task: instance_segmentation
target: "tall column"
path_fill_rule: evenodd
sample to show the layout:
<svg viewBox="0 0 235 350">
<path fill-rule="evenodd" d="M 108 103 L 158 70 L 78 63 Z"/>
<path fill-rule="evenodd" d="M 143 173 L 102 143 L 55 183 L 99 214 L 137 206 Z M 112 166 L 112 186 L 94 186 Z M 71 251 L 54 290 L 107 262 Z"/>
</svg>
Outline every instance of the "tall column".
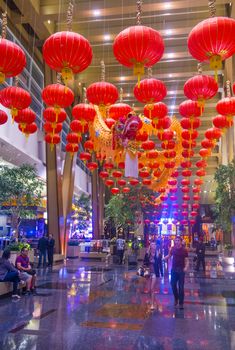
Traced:
<svg viewBox="0 0 235 350">
<path fill-rule="evenodd" d="M 104 236 L 104 212 L 105 192 L 105 188 L 103 180 L 100 178 L 98 178 L 98 199 L 99 203 L 98 207 L 99 213 L 99 232 L 100 238 L 103 234 Z"/>
<path fill-rule="evenodd" d="M 50 145 L 46 144 L 46 163 L 47 185 L 47 203 L 48 225 L 48 232 L 54 235 L 55 243 L 55 249 L 57 253 L 61 253 L 61 232 L 63 229 L 64 222 L 63 220 L 62 197 L 62 190 L 61 165 L 60 158 L 58 155 L 58 149 L 56 145 L 52 150 Z M 45 64 L 44 71 L 44 82 L 46 86 L 54 82 L 53 80 L 55 79 L 53 72 Z"/>
<path fill-rule="evenodd" d="M 93 237 L 94 239 L 98 239 L 100 238 L 99 225 L 99 210 L 98 191 L 98 171 L 96 170 L 94 171 L 93 171 L 91 180 L 92 186 L 92 221 L 93 233 Z"/>
</svg>

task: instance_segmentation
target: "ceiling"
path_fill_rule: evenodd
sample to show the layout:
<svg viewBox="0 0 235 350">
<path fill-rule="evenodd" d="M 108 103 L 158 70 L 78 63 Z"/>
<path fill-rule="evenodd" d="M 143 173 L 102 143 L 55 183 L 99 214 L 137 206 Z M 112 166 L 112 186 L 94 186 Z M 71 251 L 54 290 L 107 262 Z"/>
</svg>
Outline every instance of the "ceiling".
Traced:
<svg viewBox="0 0 235 350">
<path fill-rule="evenodd" d="M 125 28 L 136 23 L 136 0 L 74 0 L 73 30 L 85 36 L 91 43 L 93 50 L 93 60 L 91 66 L 77 77 L 74 88 L 77 89 L 81 86 L 89 84 L 100 80 L 100 61 L 104 59 L 106 67 L 106 81 L 113 83 L 119 88 L 123 88 L 125 102 L 135 106 L 136 112 L 141 112 L 143 106 L 135 100 L 132 91 L 137 79 L 133 75 L 132 70 L 120 65 L 116 60 L 112 51 L 112 44 L 116 35 Z M 169 106 L 170 114 L 178 116 L 178 105 L 184 100 L 183 87 L 186 80 L 197 73 L 197 63 L 190 55 L 187 48 L 187 37 L 190 31 L 198 22 L 209 17 L 207 1 L 203 0 L 192 1 L 188 0 L 160 1 L 144 0 L 142 8 L 142 24 L 149 26 L 159 31 L 163 37 L 165 45 L 165 52 L 162 60 L 153 67 L 153 76 L 164 81 L 169 92 L 163 101 Z M 36 57 L 41 60 L 41 48 L 44 41 L 51 33 L 66 29 L 66 13 L 69 1 L 59 0 L 12 0 L 4 1 L 0 0 L 1 7 L 5 8 L 7 2 L 10 20 L 17 28 L 23 38 L 33 45 L 33 50 Z M 205 111 L 201 119 L 202 125 L 199 131 L 198 145 L 194 159 L 195 163 L 199 158 L 200 142 L 204 136 L 204 131 L 212 125 L 211 120 L 215 113 L 215 105 L 221 96 L 222 87 L 217 95 L 207 103 Z M 212 182 L 213 174 L 220 160 L 219 147 L 216 147 L 208 162 L 208 180 Z M 216 0 L 217 15 L 226 16 L 231 7 L 226 0 Z M 211 182 L 207 182 L 203 190 L 202 200 L 207 203 L 212 201 L 214 187 Z M 205 74 L 214 75 L 207 64 L 202 68 Z M 220 88 L 223 85 L 223 71 L 219 71 L 219 78 Z"/>
</svg>

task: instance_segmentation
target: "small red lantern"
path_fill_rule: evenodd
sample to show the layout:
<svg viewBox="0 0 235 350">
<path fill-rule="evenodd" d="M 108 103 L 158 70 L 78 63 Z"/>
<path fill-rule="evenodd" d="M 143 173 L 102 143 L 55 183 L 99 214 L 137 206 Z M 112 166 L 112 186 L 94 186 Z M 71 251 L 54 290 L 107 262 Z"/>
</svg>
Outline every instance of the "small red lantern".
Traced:
<svg viewBox="0 0 235 350">
<path fill-rule="evenodd" d="M 188 195 L 183 195 L 182 197 L 183 201 L 190 201 L 190 196 Z"/>
<path fill-rule="evenodd" d="M 148 136 L 147 132 L 137 132 L 135 140 L 139 142 L 144 142 L 148 140 Z"/>
<path fill-rule="evenodd" d="M 138 81 L 140 80 L 140 76 L 144 74 L 144 67 L 150 67 L 157 63 L 161 58 L 163 54 L 164 50 L 164 44 L 162 38 L 158 32 L 152 28 L 140 25 L 136 25 L 127 28 L 118 34 L 114 41 L 113 48 L 113 52 L 115 57 L 121 64 L 125 66 L 134 68 L 134 75 L 138 75 Z"/>
<path fill-rule="evenodd" d="M 198 118 L 192 118 L 194 119 L 186 118 L 182 118 L 180 123 L 183 129 L 195 129 L 199 128 L 201 124 L 201 120 Z"/>
<path fill-rule="evenodd" d="M 90 85 L 87 89 L 87 98 L 89 102 L 100 107 L 108 106 L 112 105 L 117 101 L 118 97 L 118 91 L 116 87 L 112 84 L 104 81 L 100 81 L 102 82 L 97 82 Z"/>
<path fill-rule="evenodd" d="M 222 135 L 221 130 L 215 127 L 208 129 L 205 133 L 205 137 L 210 140 L 218 140 Z"/>
<path fill-rule="evenodd" d="M 182 151 L 182 156 L 185 158 L 190 158 L 194 156 L 194 151 L 189 149 L 186 149 Z"/>
<path fill-rule="evenodd" d="M 119 162 L 118 164 L 118 168 L 121 169 L 125 169 L 125 162 Z"/>
<path fill-rule="evenodd" d="M 193 219 L 189 220 L 190 224 L 190 225 L 194 225 L 196 222 L 196 220 Z"/>
<path fill-rule="evenodd" d="M 163 118 L 167 115 L 168 111 L 168 107 L 162 102 L 157 102 L 159 103 L 155 103 L 151 104 L 151 108 L 148 104 L 144 106 L 144 115 L 148 118 L 152 119 L 154 123 L 157 123 L 157 119 L 159 119 Z"/>
<path fill-rule="evenodd" d="M 128 187 L 124 187 L 122 190 L 122 192 L 126 194 L 130 192 L 130 188 Z"/>
<path fill-rule="evenodd" d="M 80 135 L 81 135 L 82 132 L 86 133 L 87 131 L 88 133 L 88 124 L 84 125 L 86 126 L 82 125 L 82 123 L 78 120 L 73 120 L 70 124 L 70 129 L 74 132 Z"/>
<path fill-rule="evenodd" d="M 179 172 L 178 171 L 174 171 L 171 175 L 171 177 L 177 178 L 179 176 Z"/>
<path fill-rule="evenodd" d="M 11 86 L 5 88 L 0 91 L 0 103 L 5 107 L 11 110 L 11 114 L 14 121 L 14 118 L 18 115 L 18 111 L 21 110 L 28 108 L 31 102 L 31 98 L 29 93 L 25 90 L 19 87 L 15 86 Z"/>
<path fill-rule="evenodd" d="M 92 172 L 96 170 L 98 168 L 98 164 L 95 162 L 88 162 L 90 163 L 86 163 L 88 164 L 86 165 L 88 169 Z"/>
<path fill-rule="evenodd" d="M 76 153 L 77 153 L 79 148 L 77 144 L 68 143 L 67 145 L 66 143 L 65 150 L 65 151 L 71 154 L 72 155 Z"/>
<path fill-rule="evenodd" d="M 199 187 L 195 187 L 194 189 L 193 187 L 193 193 L 200 193 L 201 189 Z"/>
<path fill-rule="evenodd" d="M 173 195 L 171 196 L 170 197 L 171 202 L 172 201 L 176 201 L 178 199 L 177 196 Z"/>
<path fill-rule="evenodd" d="M 174 186 L 177 185 L 177 180 L 175 179 L 170 179 L 169 178 L 168 183 L 170 186 Z"/>
<path fill-rule="evenodd" d="M 147 158 L 152 159 L 156 159 L 157 158 L 159 154 L 157 150 L 150 150 L 146 155 Z"/>
<path fill-rule="evenodd" d="M 182 179 L 181 182 L 181 183 L 182 186 L 186 186 L 190 185 L 190 180 L 186 179 Z"/>
<path fill-rule="evenodd" d="M 142 183 L 144 183 L 142 184 L 148 186 L 151 185 L 152 181 L 149 179 L 143 179 Z"/>
<path fill-rule="evenodd" d="M 213 125 L 217 128 L 222 129 L 227 128 L 229 127 L 227 119 L 227 117 L 223 115 L 218 115 L 212 119 Z"/>
<path fill-rule="evenodd" d="M 94 144 L 92 140 L 88 140 L 84 142 L 84 148 L 90 152 L 92 152 L 94 149 Z"/>
<path fill-rule="evenodd" d="M 43 112 L 43 116 L 46 121 L 52 123 L 63 123 L 66 119 L 67 116 L 65 111 L 64 109 L 60 109 L 59 113 L 57 114 L 54 109 L 53 107 L 47 107 Z"/>
<path fill-rule="evenodd" d="M 111 163 L 106 163 L 103 165 L 104 169 L 109 170 L 113 169 L 114 167 L 115 166 Z"/>
<path fill-rule="evenodd" d="M 191 131 L 187 130 L 183 130 L 181 134 L 181 135 L 183 139 L 188 141 L 189 140 L 193 140 L 197 138 L 198 137 L 198 133 L 197 130 L 193 130 Z"/>
<path fill-rule="evenodd" d="M 165 151 L 164 153 L 164 157 L 168 159 L 171 159 L 176 157 L 176 151 L 172 150 L 168 151 Z"/>
<path fill-rule="evenodd" d="M 121 178 L 122 176 L 122 172 L 120 171 L 115 170 L 114 172 L 113 170 L 112 176 L 115 178 Z"/>
<path fill-rule="evenodd" d="M 197 186 L 201 186 L 203 184 L 203 180 L 201 179 L 196 178 L 194 181 L 194 184 Z"/>
<path fill-rule="evenodd" d="M 153 150 L 155 147 L 155 142 L 150 140 L 146 140 L 148 141 L 143 142 L 141 146 L 142 149 L 147 150 Z"/>
<path fill-rule="evenodd" d="M 119 179 L 118 181 L 118 185 L 121 186 L 125 186 L 126 185 L 126 181 L 123 179 Z"/>
<path fill-rule="evenodd" d="M 91 154 L 87 152 L 81 152 L 79 156 L 80 159 L 85 162 L 89 161 L 91 158 Z"/>
<path fill-rule="evenodd" d="M 194 201 L 200 201 L 200 196 L 198 195 L 194 195 L 193 198 Z"/>
<path fill-rule="evenodd" d="M 93 106 L 88 104 L 89 103 L 81 103 L 76 105 L 75 105 L 72 110 L 72 115 L 75 120 L 79 120 L 82 124 L 83 126 L 87 124 L 87 123 L 91 123 L 93 122 L 96 115 L 96 112 Z M 85 132 L 84 130 L 83 132 Z"/>
<path fill-rule="evenodd" d="M 188 217 L 188 212 L 186 211 L 182 211 L 181 215 L 184 217 Z"/>
<path fill-rule="evenodd" d="M 193 203 L 192 208 L 195 210 L 199 209 L 200 205 L 197 203 Z"/>
<path fill-rule="evenodd" d="M 61 72 L 63 80 L 67 85 L 67 82 L 73 78 L 73 74 L 76 74 L 86 69 L 90 64 L 92 60 L 92 50 L 91 46 L 86 38 L 79 34 L 71 31 L 62 31 L 51 35 L 44 43 L 43 48 L 43 57 L 48 66 L 52 69 L 58 72 Z"/>
<path fill-rule="evenodd" d="M 61 84 L 57 83 L 58 84 L 52 84 L 45 87 L 42 91 L 42 98 L 45 103 L 49 106 L 54 107 L 54 110 L 57 115 L 61 112 L 61 108 L 65 108 L 70 106 L 72 103 L 74 99 L 74 94 L 72 90 L 65 86 Z"/>
<path fill-rule="evenodd" d="M 183 117 L 188 118 L 200 117 L 202 113 L 204 110 L 204 108 L 203 107 L 201 111 L 201 109 L 196 101 L 188 100 L 186 100 L 180 104 L 179 107 L 179 112 Z"/>
<path fill-rule="evenodd" d="M 191 149 L 196 147 L 196 142 L 195 140 L 191 140 L 187 141 L 188 140 L 182 140 L 182 144 L 183 148 L 187 149 Z"/>
<path fill-rule="evenodd" d="M 173 169 L 174 168 L 176 163 L 173 161 L 169 161 L 164 164 L 164 165 L 166 169 Z"/>
<path fill-rule="evenodd" d="M 157 129 L 158 130 L 162 131 L 169 128 L 171 125 L 171 120 L 170 118 L 166 116 L 167 117 L 162 118 L 157 120 L 157 122 L 153 121 L 152 122 L 153 127 Z"/>
<path fill-rule="evenodd" d="M 140 182 L 136 179 L 131 179 L 129 182 L 131 186 L 137 186 L 139 183 Z"/>
<path fill-rule="evenodd" d="M 109 187 L 114 185 L 114 181 L 111 179 L 107 179 L 105 182 L 106 186 L 108 186 Z"/>
<path fill-rule="evenodd" d="M 199 74 L 198 75 L 191 78 L 187 80 L 184 86 L 184 92 L 185 96 L 194 101 L 197 101 L 199 107 L 203 108 L 205 104 L 205 100 L 210 99 L 214 96 L 215 96 L 218 90 L 218 85 L 214 78 L 210 76 Z M 202 115 L 202 111 L 201 109 L 201 113 Z"/>
<path fill-rule="evenodd" d="M 105 123 L 109 129 L 113 129 L 112 128 L 115 123 L 115 120 L 111 118 L 107 118 L 106 120 L 105 118 Z"/>
<path fill-rule="evenodd" d="M 233 117 L 235 114 L 235 97 L 226 97 L 217 102 L 216 108 L 218 113 L 222 115 L 228 116 L 229 117 Z"/>
<path fill-rule="evenodd" d="M 182 208 L 186 210 L 187 209 L 188 211 L 188 203 L 182 203 Z"/>
<path fill-rule="evenodd" d="M 150 174 L 148 170 L 144 169 L 139 171 L 139 176 L 142 178 L 146 178 L 150 176 Z"/>
<path fill-rule="evenodd" d="M 195 165 L 196 165 L 197 168 L 206 168 L 208 165 L 206 161 L 204 160 L 199 160 L 201 161 L 197 161 Z"/>
<path fill-rule="evenodd" d="M 115 187 L 114 187 L 112 188 L 111 189 L 111 193 L 114 195 L 116 195 L 120 193 L 120 192 L 119 188 Z"/>
<path fill-rule="evenodd" d="M 99 174 L 99 176 L 103 179 L 104 179 L 109 177 L 109 173 L 106 171 L 101 171 Z"/>
<path fill-rule="evenodd" d="M 28 136 L 36 132 L 37 132 L 38 129 L 36 123 L 32 122 L 34 123 L 27 124 L 22 128 L 21 124 L 18 125 L 19 130 L 25 134 L 27 136 Z"/>
<path fill-rule="evenodd" d="M 7 113 L 2 110 L 0 110 L 0 125 L 2 125 L 6 123 L 8 119 Z"/>
<path fill-rule="evenodd" d="M 158 102 L 159 102 L 164 99 L 167 93 L 167 90 L 164 83 L 162 81 L 152 78 L 148 78 L 141 81 L 140 80 L 140 84 L 136 84 L 134 88 L 134 95 L 137 100 L 142 103 L 148 104 L 149 111 L 151 112 L 153 104 L 153 103 Z"/>
<path fill-rule="evenodd" d="M 190 177 L 192 175 L 192 171 L 187 169 L 184 169 L 182 172 L 182 176 L 185 177 Z"/>
<path fill-rule="evenodd" d="M 164 141 L 169 141 L 166 144 L 173 139 L 174 135 L 174 132 L 172 130 L 168 129 L 164 130 L 166 131 L 160 132 L 159 131 L 158 136 L 159 140 Z"/>
<path fill-rule="evenodd" d="M 181 190 L 182 192 L 183 193 L 189 193 L 190 192 L 190 188 L 186 186 L 184 186 L 184 188 L 183 186 Z"/>
<path fill-rule="evenodd" d="M 62 123 L 52 123 L 46 122 L 43 127 L 45 132 L 47 133 L 58 134 L 62 131 Z"/>
<path fill-rule="evenodd" d="M 209 149 L 214 147 L 215 146 L 214 141 L 207 139 L 205 139 L 201 141 L 201 146 L 204 148 Z"/>
<path fill-rule="evenodd" d="M 36 115 L 34 111 L 29 108 L 28 108 L 18 111 L 18 115 L 15 118 L 15 122 L 19 123 L 21 125 L 22 131 L 26 126 L 26 125 L 34 122 L 36 118 Z"/>
<path fill-rule="evenodd" d="M 79 135 L 76 133 L 68 133 L 66 137 L 66 139 L 68 143 L 77 144 L 79 143 L 81 139 Z"/>
<path fill-rule="evenodd" d="M 54 146 L 55 145 L 60 143 L 60 135 L 56 134 L 52 135 L 54 134 L 46 134 L 44 139 L 46 143 L 50 144 L 52 149 Z"/>
<path fill-rule="evenodd" d="M 170 188 L 170 193 L 176 193 L 177 191 L 177 187 L 174 187 Z"/>
<path fill-rule="evenodd" d="M 118 121 L 120 117 L 127 117 L 127 116 L 132 110 L 132 109 L 128 104 L 124 103 L 117 103 L 113 105 L 112 105 L 109 110 L 109 117 L 116 121 L 117 119 Z"/>
<path fill-rule="evenodd" d="M 202 177 L 206 175 L 206 171 L 204 169 L 200 169 L 196 171 L 196 175 L 200 177 Z"/>
<path fill-rule="evenodd" d="M 162 148 L 167 150 L 174 149 L 176 144 L 174 140 L 171 140 L 171 139 L 166 142 L 166 137 L 167 137 L 166 134 L 163 136 L 161 137 L 165 139 L 165 141 L 162 142 L 161 145 Z M 166 132 L 168 135 L 169 138 L 170 134 L 168 134 L 168 130 L 167 129 L 164 133 L 163 131 L 163 134 Z"/>
<path fill-rule="evenodd" d="M 190 168 L 192 166 L 192 162 L 190 161 L 183 161 L 185 162 L 181 162 L 181 167 L 184 168 Z"/>
</svg>

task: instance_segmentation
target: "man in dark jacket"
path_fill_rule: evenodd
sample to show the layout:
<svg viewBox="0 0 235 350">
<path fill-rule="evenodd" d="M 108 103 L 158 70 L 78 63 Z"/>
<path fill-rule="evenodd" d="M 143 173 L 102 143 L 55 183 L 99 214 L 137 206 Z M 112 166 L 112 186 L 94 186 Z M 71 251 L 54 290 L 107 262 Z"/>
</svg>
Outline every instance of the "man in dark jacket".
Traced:
<svg viewBox="0 0 235 350">
<path fill-rule="evenodd" d="M 201 237 L 200 236 L 199 241 L 197 245 L 196 251 L 197 259 L 196 271 L 199 271 L 199 268 L 202 263 L 203 270 L 205 273 L 205 246 L 203 242 L 203 237 Z"/>
<path fill-rule="evenodd" d="M 51 267 L 53 266 L 53 259 L 54 251 L 55 241 L 52 234 L 49 234 L 48 239 L 47 247 L 48 255 L 48 266 Z"/>
<path fill-rule="evenodd" d="M 19 281 L 20 283 L 19 272 L 9 261 L 10 256 L 10 252 L 9 250 L 5 250 L 2 255 L 2 258 L 0 258 L 0 282 L 12 282 L 13 284 L 13 292 L 12 296 L 13 298 L 17 298 L 19 299 L 20 297 L 17 292 L 18 286 Z"/>
<path fill-rule="evenodd" d="M 44 236 L 43 236 L 39 239 L 37 248 L 39 251 L 39 259 L 38 266 L 36 267 L 40 268 L 42 263 L 42 257 L 43 259 L 43 267 L 46 267 L 46 263 L 47 257 L 46 258 L 47 253 L 47 249 L 48 241 L 46 237 Z"/>
</svg>

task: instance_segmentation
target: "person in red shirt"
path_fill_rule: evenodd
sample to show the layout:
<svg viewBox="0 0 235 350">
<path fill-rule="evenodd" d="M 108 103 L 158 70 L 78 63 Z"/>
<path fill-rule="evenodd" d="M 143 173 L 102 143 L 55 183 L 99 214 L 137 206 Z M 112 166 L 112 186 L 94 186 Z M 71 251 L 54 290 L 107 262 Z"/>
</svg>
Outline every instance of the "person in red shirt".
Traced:
<svg viewBox="0 0 235 350">
<path fill-rule="evenodd" d="M 189 265 L 188 254 L 187 250 L 182 246 L 182 238 L 178 236 L 178 237 L 175 238 L 174 245 L 171 249 L 168 255 L 163 259 L 167 260 L 171 257 L 173 258 L 172 262 L 171 279 L 171 285 L 175 300 L 175 306 L 177 307 L 179 303 L 179 308 L 182 309 L 184 308 L 184 287 L 185 273 L 187 270 Z"/>
</svg>

